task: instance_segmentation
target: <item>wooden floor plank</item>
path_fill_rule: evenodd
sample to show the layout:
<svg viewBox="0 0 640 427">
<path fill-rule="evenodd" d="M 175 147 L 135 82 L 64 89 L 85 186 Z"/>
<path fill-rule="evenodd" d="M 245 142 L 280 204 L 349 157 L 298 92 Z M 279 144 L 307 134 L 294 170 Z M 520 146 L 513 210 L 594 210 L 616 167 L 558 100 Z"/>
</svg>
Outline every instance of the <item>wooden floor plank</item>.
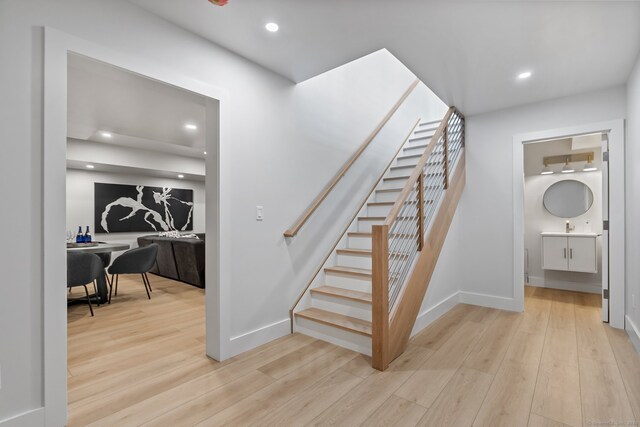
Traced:
<svg viewBox="0 0 640 427">
<path fill-rule="evenodd" d="M 456 426 L 471 425 L 473 422 L 491 384 L 494 376 L 493 375 L 470 369 L 464 368 L 460 368 L 453 377 L 422 419 L 418 425 L 426 427 L 435 425 L 444 427 L 447 426 Z"/>
<path fill-rule="evenodd" d="M 506 427 L 526 425 L 530 413 L 531 403 L 535 385 L 538 364 L 509 362 L 504 362 L 499 369 L 474 422 L 473 426 L 495 427 L 502 426 Z"/>
<path fill-rule="evenodd" d="M 363 426 L 372 427 L 403 426 L 415 426 L 424 415 L 426 411 L 424 407 L 396 396 L 392 395 L 372 414 L 364 421 Z"/>
<path fill-rule="evenodd" d="M 617 364 L 620 370 L 630 403 L 634 413 L 636 421 L 640 421 L 640 355 L 635 350 L 624 330 L 615 329 L 610 327 L 606 327 L 607 334 L 615 356 Z"/>
<path fill-rule="evenodd" d="M 636 421 L 630 405 L 625 387 L 617 365 L 613 363 L 608 363 L 588 358 L 584 358 L 579 355 L 580 382 L 583 418 L 585 424 L 594 425 L 631 425 Z"/>
<path fill-rule="evenodd" d="M 580 395 L 580 379 L 578 365 L 577 347 L 575 331 L 569 331 L 561 329 L 554 329 L 550 327 L 547 332 L 533 400 L 532 413 L 575 427 L 582 426 L 582 411 Z"/>
</svg>

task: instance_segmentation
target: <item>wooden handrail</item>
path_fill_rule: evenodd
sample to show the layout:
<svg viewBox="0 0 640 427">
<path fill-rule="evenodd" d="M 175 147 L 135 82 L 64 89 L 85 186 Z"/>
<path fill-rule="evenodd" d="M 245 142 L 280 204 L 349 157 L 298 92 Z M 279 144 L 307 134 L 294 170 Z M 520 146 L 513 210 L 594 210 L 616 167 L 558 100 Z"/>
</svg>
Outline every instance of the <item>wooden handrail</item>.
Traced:
<svg viewBox="0 0 640 427">
<path fill-rule="evenodd" d="M 416 79 L 407 89 L 378 125 L 364 141 L 358 149 L 337 173 L 329 183 L 313 201 L 310 205 L 289 229 L 284 232 L 284 237 L 294 237 L 332 190 L 369 145 L 419 83 L 419 79 Z"/>
<path fill-rule="evenodd" d="M 295 302 L 290 308 L 291 328 L 293 334 L 293 311 L 313 282 L 313 281 L 337 246 L 342 238 L 365 204 L 369 199 L 393 162 L 394 162 L 400 151 L 405 145 L 421 121 L 420 117 L 415 122 L 390 160 L 380 174 L 369 192 L 364 198 L 359 206 L 355 211 L 353 215 L 344 228 L 335 242 L 326 254 L 322 262 L 309 281 L 304 289 L 299 295 Z"/>
<path fill-rule="evenodd" d="M 384 225 L 391 226 L 396 220 L 405 202 L 408 198 L 412 191 L 414 184 L 419 178 L 422 175 L 423 169 L 441 136 L 444 132 L 448 125 L 449 119 L 456 109 L 454 107 L 450 107 L 430 141 L 427 147 L 412 172 L 405 186 L 385 220 Z"/>
</svg>

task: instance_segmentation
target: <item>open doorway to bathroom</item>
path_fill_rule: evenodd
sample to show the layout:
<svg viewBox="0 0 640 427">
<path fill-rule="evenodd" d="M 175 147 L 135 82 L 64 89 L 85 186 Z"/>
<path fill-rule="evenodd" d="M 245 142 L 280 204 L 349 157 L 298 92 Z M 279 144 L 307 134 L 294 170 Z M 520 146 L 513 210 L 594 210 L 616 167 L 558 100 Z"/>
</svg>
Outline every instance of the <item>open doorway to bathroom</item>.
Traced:
<svg viewBox="0 0 640 427">
<path fill-rule="evenodd" d="M 580 300 L 601 311 L 602 321 L 609 322 L 608 278 L 608 238 L 606 226 L 608 218 L 608 196 L 607 135 L 599 132 L 593 134 L 573 136 L 524 144 L 524 260 L 525 304 L 527 296 L 538 295 L 548 295 L 560 300 L 573 300 L 576 291 Z"/>
</svg>

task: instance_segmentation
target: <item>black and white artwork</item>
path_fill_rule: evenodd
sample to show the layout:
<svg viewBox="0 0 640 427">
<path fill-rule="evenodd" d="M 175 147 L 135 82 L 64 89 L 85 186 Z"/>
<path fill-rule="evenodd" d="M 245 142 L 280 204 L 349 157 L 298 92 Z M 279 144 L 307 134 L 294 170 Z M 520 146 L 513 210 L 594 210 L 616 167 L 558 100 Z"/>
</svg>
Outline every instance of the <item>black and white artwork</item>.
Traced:
<svg viewBox="0 0 640 427">
<path fill-rule="evenodd" d="M 151 187 L 139 185 L 130 185 L 95 183 L 95 202 L 94 206 L 96 232 L 101 233 L 130 232 L 159 231 L 188 231 L 193 230 L 193 190 L 164 187 Z"/>
</svg>

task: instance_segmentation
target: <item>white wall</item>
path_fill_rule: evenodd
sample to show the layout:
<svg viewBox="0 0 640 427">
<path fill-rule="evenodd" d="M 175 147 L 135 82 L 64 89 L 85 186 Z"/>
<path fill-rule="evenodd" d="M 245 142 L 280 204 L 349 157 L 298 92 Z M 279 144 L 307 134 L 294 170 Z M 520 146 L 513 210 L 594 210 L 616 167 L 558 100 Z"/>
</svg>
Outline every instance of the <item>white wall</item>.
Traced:
<svg viewBox="0 0 640 427">
<path fill-rule="evenodd" d="M 462 290 L 467 293 L 470 301 L 496 302 L 507 308 L 513 299 L 513 226 L 513 157 L 514 135 L 622 118 L 625 117 L 625 91 L 623 86 L 605 90 L 473 116 L 467 118 L 467 184 L 459 206 L 459 223 L 464 245 L 460 245 L 459 260 L 458 281 L 462 283 Z"/>
<path fill-rule="evenodd" d="M 0 393 L 0 420 L 43 407 L 43 363 L 42 276 L 44 256 L 42 249 L 43 199 L 43 35 L 41 26 L 47 25 L 156 68 L 167 69 L 194 80 L 205 82 L 226 91 L 229 120 L 220 161 L 227 166 L 221 180 L 232 195 L 229 205 L 221 207 L 231 219 L 228 230 L 231 241 L 225 243 L 229 283 L 223 283 L 232 293 L 228 335 L 238 338 L 227 343 L 231 354 L 261 343 L 288 331 L 288 309 L 323 257 L 327 245 L 351 214 L 350 210 L 375 177 L 410 126 L 399 121 L 377 148 L 366 155 L 293 242 L 286 242 L 282 234 L 372 130 L 415 77 L 384 50 L 340 70 L 328 73 L 298 86 L 246 60 L 170 24 L 122 0 L 55 0 L 4 0 L 0 4 L 0 92 L 5 102 L 0 103 L 0 140 L 4 141 L 0 164 L 0 191 L 11 195 L 12 205 L 20 208 L 2 209 L 3 241 L 0 258 L 3 280 L 0 302 L 0 366 L 3 372 Z M 421 87 L 426 119 L 440 118 L 444 106 L 431 94 Z M 264 205 L 265 221 L 255 222 L 255 205 Z"/>
<path fill-rule="evenodd" d="M 627 116 L 626 175 L 626 209 L 627 221 L 626 226 L 627 236 L 626 257 L 627 261 L 626 278 L 626 327 L 631 335 L 635 334 L 634 342 L 639 352 L 640 352 L 640 326 L 640 261 L 640 225 L 638 221 L 640 217 L 640 171 L 637 167 L 640 163 L 640 58 L 639 58 L 627 84 Z M 635 295 L 635 307 L 633 304 Z"/>
<path fill-rule="evenodd" d="M 67 192 L 66 196 L 67 230 L 77 231 L 78 226 L 82 226 L 83 231 L 88 224 L 90 226 L 95 240 L 110 242 L 128 243 L 132 248 L 137 246 L 137 237 L 145 235 L 156 234 L 153 232 L 121 233 L 97 233 L 94 221 L 94 182 L 105 183 L 139 185 L 188 189 L 193 189 L 194 205 L 193 219 L 194 223 L 193 233 L 205 233 L 205 187 L 204 182 L 141 176 L 137 175 L 67 169 Z"/>
</svg>

